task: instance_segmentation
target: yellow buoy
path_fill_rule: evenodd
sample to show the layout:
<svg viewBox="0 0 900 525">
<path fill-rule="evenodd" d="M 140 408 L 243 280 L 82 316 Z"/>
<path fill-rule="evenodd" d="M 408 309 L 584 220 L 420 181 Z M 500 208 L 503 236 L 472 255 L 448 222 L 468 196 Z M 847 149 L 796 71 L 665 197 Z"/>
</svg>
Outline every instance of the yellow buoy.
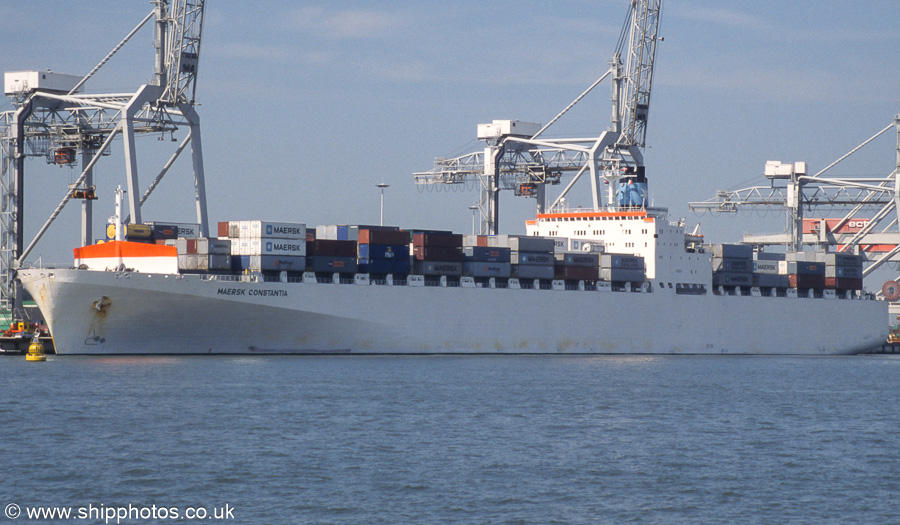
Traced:
<svg viewBox="0 0 900 525">
<path fill-rule="evenodd" d="M 26 361 L 46 361 L 46 356 L 44 352 L 44 346 L 35 338 L 29 346 L 28 351 L 26 355 Z"/>
</svg>

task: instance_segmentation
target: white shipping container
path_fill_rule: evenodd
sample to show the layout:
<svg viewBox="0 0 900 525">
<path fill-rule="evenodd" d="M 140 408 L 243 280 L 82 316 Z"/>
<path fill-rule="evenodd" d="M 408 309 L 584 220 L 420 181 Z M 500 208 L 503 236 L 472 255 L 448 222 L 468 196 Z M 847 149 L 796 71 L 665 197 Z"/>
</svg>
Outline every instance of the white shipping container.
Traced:
<svg viewBox="0 0 900 525">
<path fill-rule="evenodd" d="M 301 240 L 257 238 L 246 239 L 248 253 L 243 253 L 240 255 L 274 255 L 297 256 L 306 256 L 306 240 Z"/>
<path fill-rule="evenodd" d="M 306 240 L 306 223 L 300 223 L 278 222 L 260 221 L 248 221 L 248 237 L 253 238 L 272 238 L 285 239 Z"/>
<path fill-rule="evenodd" d="M 317 225 L 316 228 L 316 239 L 320 239 L 337 240 L 337 225 Z"/>
</svg>

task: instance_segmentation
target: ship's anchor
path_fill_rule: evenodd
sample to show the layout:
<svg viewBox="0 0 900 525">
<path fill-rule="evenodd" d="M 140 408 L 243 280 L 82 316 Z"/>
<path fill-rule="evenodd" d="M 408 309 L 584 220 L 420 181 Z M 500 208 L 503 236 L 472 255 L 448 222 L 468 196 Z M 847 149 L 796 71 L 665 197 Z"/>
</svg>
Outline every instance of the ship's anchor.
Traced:
<svg viewBox="0 0 900 525">
<path fill-rule="evenodd" d="M 99 312 L 103 312 L 111 305 L 111 301 L 107 296 L 102 296 L 101 299 L 92 303 L 92 307 Z"/>
</svg>

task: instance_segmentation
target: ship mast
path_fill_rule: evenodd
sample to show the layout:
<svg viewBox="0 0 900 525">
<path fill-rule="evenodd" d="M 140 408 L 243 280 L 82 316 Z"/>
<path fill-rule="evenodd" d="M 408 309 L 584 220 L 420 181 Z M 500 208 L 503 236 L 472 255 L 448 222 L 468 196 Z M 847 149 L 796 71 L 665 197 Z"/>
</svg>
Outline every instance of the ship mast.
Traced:
<svg viewBox="0 0 900 525">
<path fill-rule="evenodd" d="M 499 227 L 499 196 L 501 190 L 513 190 L 516 196 L 536 198 L 536 213 L 563 209 L 566 197 L 576 182 L 586 173 L 590 175 L 593 211 L 607 207 L 647 207 L 648 199 L 642 152 L 645 147 L 652 81 L 658 36 L 659 19 L 662 0 L 630 0 L 628 15 L 608 70 L 571 103 L 545 125 L 509 120 L 498 120 L 478 126 L 478 139 L 488 143 L 483 150 L 452 158 L 436 158 L 432 170 L 413 174 L 416 184 L 462 185 L 474 181 L 482 194 L 477 205 L 480 217 L 480 234 L 497 234 Z M 596 138 L 541 138 L 547 130 L 604 80 L 612 76 L 611 101 L 612 110 L 609 127 Z M 618 190 L 623 178 L 641 186 L 640 199 L 623 202 Z M 546 187 L 560 184 L 563 174 L 574 176 L 551 204 L 547 205 Z M 601 189 L 605 182 L 610 187 L 604 200 Z M 624 68 L 621 59 L 623 52 L 628 60 Z"/>
</svg>

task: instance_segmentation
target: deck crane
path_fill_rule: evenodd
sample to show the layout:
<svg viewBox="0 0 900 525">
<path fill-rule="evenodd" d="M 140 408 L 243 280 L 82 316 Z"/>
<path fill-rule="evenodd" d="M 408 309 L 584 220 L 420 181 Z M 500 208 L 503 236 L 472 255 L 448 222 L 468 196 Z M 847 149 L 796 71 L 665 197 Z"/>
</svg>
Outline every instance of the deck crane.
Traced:
<svg viewBox="0 0 900 525">
<path fill-rule="evenodd" d="M 204 0 L 152 0 L 152 11 L 129 33 L 84 77 L 41 71 L 6 72 L 4 76 L 4 90 L 16 109 L 0 114 L 0 152 L 2 156 L 2 207 L 0 217 L 0 304 L 15 317 L 21 319 L 26 316 L 21 307 L 21 286 L 15 279 L 16 269 L 22 265 L 42 236 L 72 198 L 83 197 L 81 240 L 83 246 L 92 242 L 92 212 L 90 198 L 93 194 L 92 170 L 101 158 L 108 155 L 111 142 L 120 135 L 123 139 L 130 222 L 141 223 L 141 207 L 186 146 L 191 145 L 197 218 L 203 237 L 208 234 L 208 226 L 199 116 L 194 108 L 204 7 Z M 154 22 L 154 43 L 155 53 L 153 81 L 129 93 L 83 94 L 82 87 L 101 68 L 152 18 Z M 45 157 L 49 162 L 62 165 L 75 165 L 80 155 L 81 171 L 74 184 L 70 184 L 60 203 L 28 245 L 24 244 L 24 220 L 25 158 Z M 136 134 L 171 134 L 183 127 L 188 129 L 187 135 L 144 192 L 139 188 Z"/>
<path fill-rule="evenodd" d="M 478 126 L 478 139 L 488 143 L 484 150 L 453 158 L 436 158 L 433 170 L 413 174 L 416 184 L 463 184 L 475 179 L 481 192 L 479 203 L 481 234 L 497 234 L 499 225 L 499 194 L 501 190 L 514 190 L 516 195 L 535 198 L 537 214 L 561 208 L 569 191 L 586 172 L 590 177 L 593 209 L 624 206 L 644 207 L 648 202 L 642 150 L 645 146 L 654 63 L 658 39 L 658 27 L 662 0 L 629 0 L 629 12 L 608 70 L 546 125 L 510 120 L 498 120 Z M 594 138 L 541 138 L 544 132 L 606 78 L 612 76 L 611 101 L 612 110 L 609 128 Z M 546 185 L 559 185 L 563 173 L 574 173 L 572 179 L 551 204 L 547 206 Z M 608 184 L 605 200 L 602 191 L 604 183 Z M 623 179 L 630 181 L 626 189 Z M 623 69 L 623 52 L 626 62 Z"/>
</svg>

